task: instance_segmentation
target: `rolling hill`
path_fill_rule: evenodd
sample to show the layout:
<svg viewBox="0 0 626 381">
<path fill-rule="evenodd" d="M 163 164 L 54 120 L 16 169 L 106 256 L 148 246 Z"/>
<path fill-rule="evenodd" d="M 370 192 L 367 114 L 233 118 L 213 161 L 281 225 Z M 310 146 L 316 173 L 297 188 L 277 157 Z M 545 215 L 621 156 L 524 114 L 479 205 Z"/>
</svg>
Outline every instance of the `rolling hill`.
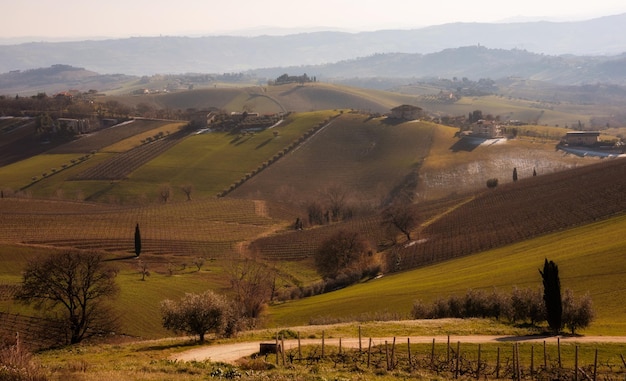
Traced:
<svg viewBox="0 0 626 381">
<path fill-rule="evenodd" d="M 566 54 L 589 55 L 621 54 L 626 50 L 626 42 L 622 33 L 625 15 L 618 15 L 576 22 L 538 22 L 493 24 L 467 23 L 448 24 L 410 30 L 387 30 L 357 33 L 327 32 L 302 33 L 283 36 L 264 36 L 248 37 L 226 36 L 184 37 L 171 36 L 49 43 L 39 42 L 0 46 L 0 72 L 31 69 L 62 63 L 83 67 L 104 74 L 124 73 L 130 75 L 144 75 L 172 73 L 229 73 L 276 66 L 277 61 L 283 66 L 317 65 L 368 56 L 379 53 L 414 53 L 427 54 L 450 48 L 479 44 L 496 49 L 525 49 L 535 53 L 561 55 Z"/>
</svg>

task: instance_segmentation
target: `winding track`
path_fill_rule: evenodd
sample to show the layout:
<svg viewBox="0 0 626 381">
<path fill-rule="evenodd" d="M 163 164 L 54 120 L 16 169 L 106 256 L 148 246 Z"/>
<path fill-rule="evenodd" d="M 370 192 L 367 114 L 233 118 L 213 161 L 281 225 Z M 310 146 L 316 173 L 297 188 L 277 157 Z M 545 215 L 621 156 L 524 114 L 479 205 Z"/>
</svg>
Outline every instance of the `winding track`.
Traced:
<svg viewBox="0 0 626 381">
<path fill-rule="evenodd" d="M 174 355 L 169 359 L 176 361 L 200 361 L 209 360 L 213 362 L 235 363 L 239 359 L 257 353 L 262 342 L 273 342 L 270 340 L 206 346 L 197 348 Z M 479 335 L 470 335 L 468 336 L 450 336 L 450 342 L 472 343 L 476 344 L 483 343 L 545 342 L 556 344 L 557 338 L 566 343 L 626 343 L 626 336 L 583 336 L 579 337 L 557 336 L 501 336 Z M 413 336 L 409 337 L 395 337 L 396 344 L 406 343 L 409 338 L 412 344 L 423 344 L 432 343 L 433 339 L 439 343 L 446 343 L 449 336 Z M 359 338 L 341 338 L 341 348 L 359 348 Z M 372 338 L 372 346 L 383 345 L 394 341 L 394 337 Z M 284 340 L 285 350 L 295 349 L 298 345 L 298 340 Z M 301 339 L 301 345 L 321 345 L 321 339 Z M 325 345 L 338 347 L 340 338 L 326 338 Z M 361 338 L 361 347 L 365 349 L 369 344 L 369 338 Z"/>
</svg>

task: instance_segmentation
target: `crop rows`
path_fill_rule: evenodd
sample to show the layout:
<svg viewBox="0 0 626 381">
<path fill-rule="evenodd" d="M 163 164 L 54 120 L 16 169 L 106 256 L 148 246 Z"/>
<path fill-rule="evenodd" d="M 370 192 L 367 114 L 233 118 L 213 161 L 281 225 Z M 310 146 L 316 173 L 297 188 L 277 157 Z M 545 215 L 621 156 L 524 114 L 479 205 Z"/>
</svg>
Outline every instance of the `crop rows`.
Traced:
<svg viewBox="0 0 626 381">
<path fill-rule="evenodd" d="M 48 348 L 54 345 L 58 344 L 58 339 L 57 330 L 46 329 L 51 327 L 52 322 L 39 318 L 0 312 L 0 338 L 15 338 L 18 333 L 20 341 L 26 345 L 29 349 L 34 351 L 39 349 Z"/>
<path fill-rule="evenodd" d="M 160 127 L 171 122 L 158 120 L 146 120 L 138 119 L 127 123 L 103 129 L 74 141 L 63 145 L 54 149 L 49 153 L 88 153 L 94 151 L 98 151 L 106 147 L 125 139 Z"/>
<path fill-rule="evenodd" d="M 66 202 L 49 202 L 9 199 L 0 199 L 1 206 L 0 218 L 3 222 L 3 228 L 0 232 L 0 241 L 74 248 L 104 250 L 125 255 L 134 251 L 134 225 L 139 223 L 142 235 L 143 252 L 156 255 L 168 254 L 175 255 L 217 257 L 233 253 L 237 243 L 256 235 L 262 234 L 272 227 L 274 220 L 258 214 L 253 201 L 243 200 L 211 199 L 134 208 L 108 207 L 94 204 Z"/>
<path fill-rule="evenodd" d="M 160 155 L 179 142 L 180 136 L 176 138 L 172 134 L 170 137 L 137 147 L 124 153 L 118 154 L 107 160 L 95 166 L 91 167 L 75 176 L 70 180 L 120 180 L 149 161 Z"/>
<path fill-rule="evenodd" d="M 523 183 L 512 183 L 495 190 L 485 192 L 472 201 L 461 206 L 453 212 L 443 216 L 422 231 L 422 235 L 427 241 L 405 249 L 402 256 L 406 258 L 405 266 L 409 268 L 452 258 L 501 246 L 558 230 L 593 222 L 626 211 L 626 170 L 624 159 L 562 172 L 554 175 L 530 179 Z"/>
<path fill-rule="evenodd" d="M 624 160 L 616 160 L 509 184 L 485 192 L 472 199 L 457 197 L 415 205 L 415 211 L 422 227 L 413 233 L 416 243 L 395 246 L 392 254 L 400 258 L 396 270 L 406 269 L 470 254 L 524 240 L 551 232 L 588 223 L 626 211 L 626 168 Z M 368 218 L 360 218 L 341 223 L 284 233 L 259 239 L 251 245 L 251 249 L 272 260 L 295 260 L 308 258 L 314 255 L 317 245 L 339 229 L 358 231 L 370 239 L 372 245 L 383 244 L 382 248 L 391 243 L 378 218 L 373 216 Z"/>
</svg>

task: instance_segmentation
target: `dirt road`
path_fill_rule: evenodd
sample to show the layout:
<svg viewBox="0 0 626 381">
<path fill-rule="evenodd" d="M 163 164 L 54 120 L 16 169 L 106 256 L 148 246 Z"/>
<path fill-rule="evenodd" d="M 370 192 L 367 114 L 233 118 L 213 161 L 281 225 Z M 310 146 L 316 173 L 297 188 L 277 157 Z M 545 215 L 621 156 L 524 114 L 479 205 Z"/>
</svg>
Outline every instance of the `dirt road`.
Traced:
<svg viewBox="0 0 626 381">
<path fill-rule="evenodd" d="M 257 353 L 261 342 L 269 343 L 273 341 L 257 341 L 209 346 L 198 348 L 180 353 L 169 359 L 179 361 L 201 361 L 208 360 L 215 362 L 233 363 L 239 359 Z M 450 342 L 473 343 L 541 342 L 556 343 L 558 338 L 564 343 L 591 343 L 595 342 L 612 343 L 626 343 L 626 336 L 584 336 L 580 337 L 556 336 L 502 336 L 472 335 L 470 336 L 450 336 Z M 408 338 L 412 344 L 427 343 L 432 343 L 433 339 L 438 343 L 444 343 L 448 341 L 448 336 L 414 336 L 412 337 L 395 337 L 396 344 L 407 343 Z M 362 338 L 359 345 L 359 338 L 341 338 L 341 348 L 360 348 L 367 349 L 369 342 L 369 338 Z M 385 337 L 381 338 L 372 338 L 372 346 L 384 345 L 386 340 L 390 344 L 394 341 L 394 337 Z M 298 340 L 284 340 L 285 350 L 295 349 L 298 345 Z M 321 345 L 321 339 L 301 339 L 301 345 Z M 325 339 L 325 345 L 338 347 L 340 339 L 336 338 Z"/>
</svg>

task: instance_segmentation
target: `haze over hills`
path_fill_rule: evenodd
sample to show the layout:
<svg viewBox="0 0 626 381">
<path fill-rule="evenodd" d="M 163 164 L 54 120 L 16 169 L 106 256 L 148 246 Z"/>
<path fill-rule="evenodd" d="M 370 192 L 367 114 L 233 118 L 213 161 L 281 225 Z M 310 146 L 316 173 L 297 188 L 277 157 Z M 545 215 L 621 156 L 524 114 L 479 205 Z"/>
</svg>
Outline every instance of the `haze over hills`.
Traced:
<svg viewBox="0 0 626 381">
<path fill-rule="evenodd" d="M 462 46 L 482 45 L 494 49 L 523 49 L 540 54 L 561 55 L 565 54 L 592 55 L 620 54 L 626 51 L 626 36 L 622 33 L 626 14 L 576 22 L 530 22 L 494 24 L 484 23 L 455 23 L 410 30 L 386 30 L 356 33 L 334 32 L 318 32 L 276 36 L 239 37 L 235 36 L 187 37 L 143 37 L 94 41 L 56 42 L 38 42 L 0 46 L 0 72 L 38 68 L 60 63 L 83 67 L 104 74 L 121 73 L 135 75 L 196 72 L 201 73 L 238 72 L 266 67 L 312 65 L 324 64 L 382 53 L 425 54 Z"/>
</svg>

